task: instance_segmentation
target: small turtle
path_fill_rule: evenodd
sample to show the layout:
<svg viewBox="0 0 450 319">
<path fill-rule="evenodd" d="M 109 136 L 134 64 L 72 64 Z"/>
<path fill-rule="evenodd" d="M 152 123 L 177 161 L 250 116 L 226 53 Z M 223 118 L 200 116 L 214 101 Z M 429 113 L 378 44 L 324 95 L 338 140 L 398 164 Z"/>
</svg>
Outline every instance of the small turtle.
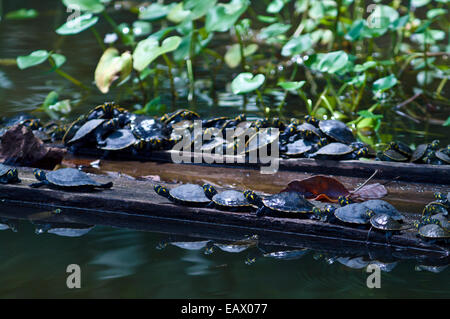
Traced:
<svg viewBox="0 0 450 319">
<path fill-rule="evenodd" d="M 337 208 L 333 207 L 332 208 L 328 207 L 328 214 L 333 211 L 334 216 L 338 222 L 348 225 L 359 226 L 364 226 L 369 223 L 369 219 L 366 213 L 367 208 L 360 203 L 353 203 L 342 207 Z"/>
<path fill-rule="evenodd" d="M 399 213 L 397 209 L 389 203 L 383 200 L 376 199 L 374 200 L 369 200 L 362 203 L 360 204 L 363 206 L 367 209 L 374 212 L 375 214 L 380 215 L 382 214 L 390 216 L 393 219 L 399 222 L 403 221 L 404 217 L 403 215 Z"/>
<path fill-rule="evenodd" d="M 388 149 L 391 149 L 396 151 L 409 159 L 412 156 L 413 152 L 409 146 L 404 143 L 400 142 L 396 142 L 394 141 L 389 144 Z"/>
<path fill-rule="evenodd" d="M 430 224 L 421 225 L 419 224 L 415 226 L 418 228 L 418 235 L 423 238 L 433 242 L 436 241 L 448 241 L 450 238 L 450 232 L 443 229 L 439 224 L 433 223 L 428 223 Z"/>
<path fill-rule="evenodd" d="M 306 123 L 308 123 L 317 127 L 319 126 L 319 122 L 321 122 L 314 117 L 310 115 L 305 115 L 304 119 Z"/>
<path fill-rule="evenodd" d="M 265 128 L 260 130 L 255 134 L 251 136 L 245 146 L 243 153 L 247 154 L 249 153 L 253 153 L 262 149 L 266 149 L 275 142 L 277 145 L 278 150 L 279 148 L 279 134 L 274 131 L 270 128 Z"/>
<path fill-rule="evenodd" d="M 322 132 L 333 140 L 341 143 L 348 144 L 356 141 L 356 140 L 350 128 L 342 122 L 335 120 L 323 120 L 319 122 L 319 127 Z"/>
<path fill-rule="evenodd" d="M 243 193 L 235 190 L 228 190 L 218 193 L 216 189 L 212 186 L 208 184 L 204 184 L 203 187 L 205 194 L 212 202 L 216 207 L 224 209 L 235 210 L 244 210 L 252 207 L 248 200 L 246 198 Z"/>
<path fill-rule="evenodd" d="M 270 215 L 293 217 L 310 217 L 314 206 L 305 197 L 297 192 L 284 192 L 268 196 L 262 198 L 249 189 L 243 193 L 249 203 L 258 208 L 256 214 L 257 216 Z"/>
<path fill-rule="evenodd" d="M 40 182 L 29 185 L 32 187 L 39 187 L 45 185 L 56 188 L 65 189 L 80 189 L 109 188 L 113 186 L 113 182 L 104 183 L 100 183 L 96 181 L 91 178 L 85 173 L 79 170 L 72 168 L 63 168 L 45 173 L 44 171 L 36 168 L 33 172 L 36 178 Z"/>
<path fill-rule="evenodd" d="M 433 143 L 427 144 L 421 144 L 417 146 L 413 153 L 411 157 L 411 162 L 420 163 L 427 163 L 428 160 L 431 154 L 432 155 L 439 148 L 440 142 L 439 140 L 435 140 L 431 142 Z"/>
<path fill-rule="evenodd" d="M 297 125 L 297 130 L 304 139 L 306 139 L 316 141 L 321 138 L 323 137 L 323 135 L 320 129 L 313 125 L 309 123 L 304 123 L 298 126 Z"/>
<path fill-rule="evenodd" d="M 364 156 L 368 153 L 368 149 L 365 147 L 359 149 L 355 149 L 348 145 L 341 143 L 331 143 L 322 147 L 317 151 L 310 156 L 313 158 L 322 159 L 343 160 L 356 159 Z"/>
<path fill-rule="evenodd" d="M 286 127 L 286 129 L 279 135 L 280 144 L 287 144 L 292 136 L 294 136 L 297 132 L 297 125 L 292 123 Z"/>
<path fill-rule="evenodd" d="M 124 118 L 115 118 L 110 120 L 102 119 L 93 119 L 88 121 L 79 128 L 72 139 L 65 144 L 72 145 L 76 143 L 83 143 L 83 141 L 88 142 L 92 137 L 98 145 L 103 146 L 105 143 L 103 137 L 114 131 L 119 128 L 123 127 L 124 123 Z"/>
<path fill-rule="evenodd" d="M 441 150 L 437 150 L 439 151 L 434 152 L 434 157 L 430 160 L 429 161 L 430 164 L 439 165 L 450 165 L 450 156 Z"/>
<path fill-rule="evenodd" d="M 131 131 L 127 129 L 119 129 L 108 135 L 104 141 L 104 145 L 100 148 L 103 150 L 110 151 L 114 151 L 123 150 L 128 148 L 135 144 L 137 140 Z"/>
<path fill-rule="evenodd" d="M 76 133 L 80 128 L 83 124 L 85 124 L 87 120 L 85 115 L 81 115 L 65 129 L 65 132 L 62 138 L 62 142 L 65 144 L 74 137 Z"/>
<path fill-rule="evenodd" d="M 21 182 L 21 181 L 18 176 L 18 170 L 15 168 L 6 165 L 0 164 L 0 183 L 4 184 L 17 183 Z"/>
<path fill-rule="evenodd" d="M 97 106 L 93 109 L 87 114 L 87 120 L 100 119 L 112 119 L 122 114 L 128 113 L 125 109 L 121 108 L 114 102 L 106 102 L 102 104 Z"/>
<path fill-rule="evenodd" d="M 367 209 L 366 214 L 369 219 L 371 226 L 377 230 L 385 232 L 386 240 L 387 242 L 394 233 L 399 231 L 403 229 L 402 224 L 391 216 L 387 214 L 381 213 L 375 213 L 372 209 Z M 368 240 L 370 233 L 370 229 L 367 238 Z"/>
<path fill-rule="evenodd" d="M 445 205 L 449 210 L 450 208 L 450 192 L 446 194 L 441 192 L 436 192 L 435 191 L 434 196 L 436 200 L 436 201 L 440 202 Z"/>
<path fill-rule="evenodd" d="M 437 213 L 439 214 L 435 214 L 428 217 L 424 216 L 422 216 L 422 220 L 426 220 L 425 221 L 429 219 L 429 221 L 438 221 L 439 226 L 441 226 L 444 230 L 449 231 L 450 231 L 450 223 L 448 220 L 447 215 L 446 215 L 442 213 Z"/>
<path fill-rule="evenodd" d="M 212 201 L 206 196 L 202 187 L 198 185 L 194 184 L 184 184 L 174 188 L 169 190 L 169 189 L 160 185 L 155 185 L 154 188 L 155 192 L 159 195 L 167 198 L 173 202 L 189 206 L 207 206 Z"/>
<path fill-rule="evenodd" d="M 301 157 L 306 155 L 307 154 L 315 151 L 318 145 L 314 143 L 307 140 L 301 139 L 300 139 L 296 141 L 285 145 L 285 148 L 282 153 L 286 156 L 291 157 Z"/>
<path fill-rule="evenodd" d="M 216 117 L 218 118 L 214 118 L 205 120 L 202 121 L 202 127 L 205 128 L 214 128 L 221 129 L 224 124 L 231 118 L 227 117 Z"/>
<path fill-rule="evenodd" d="M 446 216 L 448 216 L 448 205 L 438 200 L 437 200 L 427 204 L 424 208 L 423 213 L 422 211 L 422 216 L 430 216 L 434 214 L 441 213 L 445 215 Z"/>
<path fill-rule="evenodd" d="M 408 161 L 408 158 L 403 155 L 399 152 L 395 150 L 391 149 L 387 149 L 382 152 L 378 152 L 377 155 L 377 160 L 393 162 L 404 162 Z"/>
</svg>

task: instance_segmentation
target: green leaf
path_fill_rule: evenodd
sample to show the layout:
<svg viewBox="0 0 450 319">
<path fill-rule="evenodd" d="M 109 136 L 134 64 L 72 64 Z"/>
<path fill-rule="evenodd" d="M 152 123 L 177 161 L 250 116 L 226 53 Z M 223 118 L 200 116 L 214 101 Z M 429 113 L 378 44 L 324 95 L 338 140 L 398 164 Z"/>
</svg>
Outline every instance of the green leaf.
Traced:
<svg viewBox="0 0 450 319">
<path fill-rule="evenodd" d="M 296 82 L 288 81 L 286 82 L 280 82 L 279 81 L 278 86 L 280 86 L 284 89 L 290 91 L 295 91 L 301 88 L 305 83 L 305 81 L 298 81 Z"/>
<path fill-rule="evenodd" d="M 132 28 L 133 30 L 133 34 L 136 36 L 142 36 L 150 34 L 152 30 L 152 24 L 146 21 L 138 21 L 140 20 L 133 22 Z"/>
<path fill-rule="evenodd" d="M 266 39 L 275 37 L 285 33 L 286 32 L 291 28 L 291 24 L 274 23 L 265 28 L 261 29 L 260 35 L 259 35 L 261 39 Z"/>
<path fill-rule="evenodd" d="M 64 114 L 69 114 L 71 111 L 71 107 L 70 100 L 68 99 L 60 101 L 59 101 L 53 104 L 48 107 L 48 110 Z"/>
<path fill-rule="evenodd" d="M 5 15 L 5 19 L 14 20 L 25 19 L 29 19 L 34 18 L 38 16 L 38 12 L 36 10 L 32 9 L 20 9 L 18 10 L 9 12 Z"/>
<path fill-rule="evenodd" d="M 138 16 L 140 20 L 149 20 L 151 21 L 159 19 L 166 17 L 166 16 L 172 8 L 173 4 L 171 5 L 162 5 L 158 3 L 153 3 L 141 11 L 139 12 L 139 16 Z"/>
<path fill-rule="evenodd" d="M 385 5 L 381 5 L 377 4 L 375 8 L 371 14 L 367 19 L 367 24 L 370 29 L 388 29 L 389 25 L 399 18 L 399 14 L 396 10 L 389 6 Z"/>
<path fill-rule="evenodd" d="M 349 59 L 347 53 L 343 51 L 335 51 L 330 53 L 322 54 L 318 54 L 318 61 L 316 69 L 321 72 L 326 72 L 331 74 L 336 73 L 347 66 L 347 63 Z"/>
<path fill-rule="evenodd" d="M 358 111 L 357 114 L 364 118 L 378 119 L 382 119 L 383 117 L 383 115 L 377 115 L 372 112 L 368 110 L 360 110 L 362 111 Z"/>
<path fill-rule="evenodd" d="M 366 25 L 366 21 L 362 19 L 358 20 L 355 20 L 350 28 L 350 29 L 345 36 L 345 40 L 346 39 L 352 42 L 358 40 L 363 37 L 364 33 L 365 25 Z"/>
<path fill-rule="evenodd" d="M 377 62 L 373 61 L 367 61 L 361 65 L 359 64 L 354 66 L 354 72 L 363 72 L 367 70 L 376 66 L 377 64 Z"/>
<path fill-rule="evenodd" d="M 450 115 L 445 122 L 444 124 L 443 122 L 443 126 L 450 126 Z"/>
<path fill-rule="evenodd" d="M 258 15 L 257 18 L 259 21 L 267 23 L 273 23 L 277 21 L 277 18 L 276 17 L 268 16 Z"/>
<path fill-rule="evenodd" d="M 135 111 L 136 114 L 143 114 L 151 116 L 160 115 L 166 112 L 166 107 L 165 105 L 161 103 L 161 98 L 158 96 L 153 99 L 146 104 L 142 109 Z"/>
<path fill-rule="evenodd" d="M 173 53 L 173 56 L 176 61 L 180 61 L 189 58 L 191 54 L 190 50 L 191 46 L 192 34 L 190 33 L 183 37 L 179 46 Z M 213 36 L 213 33 L 208 34 L 207 38 L 203 38 L 198 32 L 194 37 L 194 56 L 200 53 L 207 45 L 211 40 Z"/>
<path fill-rule="evenodd" d="M 411 6 L 416 8 L 424 6 L 431 2 L 431 0 L 411 0 Z"/>
<path fill-rule="evenodd" d="M 47 60 L 49 56 L 49 52 L 45 50 L 37 50 L 26 56 L 21 56 L 17 57 L 17 64 L 20 70 L 24 69 L 41 64 Z"/>
<path fill-rule="evenodd" d="M 108 48 L 103 54 L 99 61 L 95 71 L 95 82 L 100 91 L 104 94 L 108 92 L 110 87 L 114 81 L 119 80 L 119 84 L 123 82 L 128 78 L 132 71 L 132 59 L 131 55 L 128 51 L 119 56 L 119 51 L 114 48 Z"/>
<path fill-rule="evenodd" d="M 70 35 L 77 34 L 89 28 L 97 23 L 98 19 L 98 17 L 94 16 L 90 13 L 86 13 L 86 14 L 80 16 L 72 20 L 70 20 L 65 23 L 56 30 L 56 33 L 62 35 Z"/>
<path fill-rule="evenodd" d="M 160 47 L 158 40 L 152 37 L 146 39 L 139 42 L 133 54 L 133 67 L 139 72 L 146 68 L 150 63 L 163 54 L 176 50 L 180 44 L 182 39 L 178 36 L 173 36 L 166 39 L 162 42 Z"/>
<path fill-rule="evenodd" d="M 54 120 L 59 119 L 59 118 L 58 114 L 48 108 L 52 105 L 56 103 L 57 103 L 59 96 L 57 92 L 55 91 L 51 91 L 47 96 L 44 101 L 44 102 L 40 108 L 39 109 L 44 111 L 48 116 Z"/>
<path fill-rule="evenodd" d="M 215 6 L 209 10 L 206 16 L 205 27 L 207 32 L 225 32 L 229 30 L 236 22 L 241 15 L 246 11 L 250 3 L 250 0 L 230 0 L 232 1 L 226 4 L 221 3 Z"/>
<path fill-rule="evenodd" d="M 301 35 L 297 37 L 290 39 L 282 48 L 281 54 L 284 56 L 292 56 L 303 53 L 304 52 L 311 48 L 313 43 L 310 34 L 304 34 L 306 35 Z"/>
<path fill-rule="evenodd" d="M 184 7 L 189 10 L 191 11 L 191 14 L 186 18 L 190 20 L 195 20 L 200 18 L 204 16 L 208 11 L 216 5 L 217 0 L 187 0 L 185 1 L 184 2 Z"/>
<path fill-rule="evenodd" d="M 181 2 L 171 8 L 167 15 L 167 20 L 168 20 L 175 23 L 179 23 L 183 21 L 191 14 L 191 10 L 184 10 L 183 7 L 183 2 Z"/>
<path fill-rule="evenodd" d="M 438 16 L 442 15 L 447 14 L 448 11 L 446 9 L 440 8 L 435 8 L 437 9 L 432 9 L 427 12 L 427 17 L 428 19 L 432 19 Z"/>
<path fill-rule="evenodd" d="M 238 44 L 233 44 L 227 51 L 224 57 L 225 61 L 230 68 L 234 68 L 238 66 L 240 64 L 241 60 L 240 45 Z M 244 56 L 246 57 L 251 55 L 256 52 L 258 48 L 258 44 L 251 44 L 244 48 Z"/>
<path fill-rule="evenodd" d="M 257 89 L 263 84 L 265 80 L 265 76 L 262 74 L 258 74 L 254 76 L 253 75 L 252 73 L 244 72 L 246 73 L 241 73 L 235 78 L 233 80 L 231 84 L 231 87 L 233 94 L 242 94 L 247 93 L 253 91 Z"/>
<path fill-rule="evenodd" d="M 391 88 L 397 84 L 397 77 L 396 79 L 395 75 L 391 74 L 391 75 L 379 79 L 374 82 L 372 86 L 372 91 L 375 92 L 382 92 L 386 90 Z"/>
<path fill-rule="evenodd" d="M 85 11 L 95 13 L 99 13 L 103 11 L 104 10 L 104 6 L 101 2 L 100 0 L 63 0 L 64 5 L 69 8 L 71 8 L 75 10 L 78 9 L 82 11 Z"/>
<path fill-rule="evenodd" d="M 56 68 L 60 68 L 66 61 L 66 57 L 64 55 L 58 54 L 51 54 L 50 56 L 54 62 Z"/>
<path fill-rule="evenodd" d="M 282 10 L 286 3 L 287 3 L 291 0 L 272 0 L 270 4 L 268 6 L 266 12 L 274 14 L 274 13 L 278 13 Z"/>
</svg>

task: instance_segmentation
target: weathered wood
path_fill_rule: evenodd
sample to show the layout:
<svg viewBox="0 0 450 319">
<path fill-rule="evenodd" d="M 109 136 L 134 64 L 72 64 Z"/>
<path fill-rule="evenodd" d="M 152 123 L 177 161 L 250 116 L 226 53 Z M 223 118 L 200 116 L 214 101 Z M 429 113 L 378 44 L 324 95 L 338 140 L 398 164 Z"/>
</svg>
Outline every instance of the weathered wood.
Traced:
<svg viewBox="0 0 450 319">
<path fill-rule="evenodd" d="M 379 178 L 396 179 L 411 182 L 417 182 L 450 185 L 450 165 L 437 165 L 391 162 L 387 162 L 371 160 L 350 160 L 344 161 L 322 160 L 303 158 L 293 158 L 289 159 L 279 159 L 279 169 L 303 172 L 338 175 L 345 176 L 369 176 L 377 169 Z M 251 163 L 242 156 L 226 156 L 211 154 L 204 154 L 186 153 L 184 163 L 190 164 L 209 165 L 232 167 L 244 167 L 258 169 L 268 165 L 259 162 L 255 163 Z M 178 151 L 160 151 L 152 153 L 149 157 L 108 153 L 108 158 L 118 158 L 134 160 L 149 161 L 172 162 L 173 155 Z M 79 154 L 101 157 L 105 153 L 94 150 L 80 149 Z"/>
<path fill-rule="evenodd" d="M 22 184 L 14 185 L 0 185 L 0 198 L 6 202 L 22 202 L 29 206 L 42 207 L 76 208 L 80 209 L 99 210 L 105 212 L 105 219 L 109 212 L 124 213 L 133 215 L 148 216 L 167 219 L 175 219 L 180 221 L 218 225 L 224 225 L 251 230 L 261 230 L 332 239 L 343 242 L 353 242 L 366 243 L 368 231 L 363 229 L 359 229 L 320 222 L 315 220 L 265 217 L 259 218 L 252 213 L 242 213 L 222 211 L 216 209 L 188 207 L 174 204 L 154 192 L 152 183 L 146 182 L 141 182 L 124 178 L 118 178 L 114 180 L 114 187 L 110 190 L 90 192 L 72 192 L 50 189 L 45 187 L 37 189 L 31 188 L 28 185 L 35 180 L 30 169 L 20 169 Z M 408 247 L 421 250 L 442 252 L 442 248 L 435 245 L 430 245 L 417 238 L 415 230 L 405 230 L 401 234 L 392 236 L 390 243 L 393 247 Z M 370 243 L 377 245 L 386 245 L 385 235 L 372 230 L 370 237 Z M 418 216 L 409 216 L 407 222 L 411 224 L 411 219 Z M 96 178 L 102 181 L 108 179 L 100 176 Z"/>
</svg>

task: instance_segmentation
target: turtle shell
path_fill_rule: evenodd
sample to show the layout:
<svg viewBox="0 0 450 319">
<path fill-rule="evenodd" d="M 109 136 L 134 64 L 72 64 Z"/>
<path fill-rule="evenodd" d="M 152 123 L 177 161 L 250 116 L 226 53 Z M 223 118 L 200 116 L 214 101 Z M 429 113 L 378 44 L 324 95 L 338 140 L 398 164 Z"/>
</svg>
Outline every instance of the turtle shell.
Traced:
<svg viewBox="0 0 450 319">
<path fill-rule="evenodd" d="M 235 190 L 228 190 L 217 194 L 213 196 L 212 201 L 216 204 L 220 206 L 233 207 L 247 207 L 251 206 L 247 199 L 245 197 L 243 193 Z"/>
<path fill-rule="evenodd" d="M 440 226 L 447 231 L 450 231 L 450 223 L 448 220 L 448 219 L 445 214 L 441 213 L 437 214 L 435 214 L 431 216 L 431 219 L 435 219 L 439 221 L 441 225 Z"/>
<path fill-rule="evenodd" d="M 207 198 L 202 187 L 198 185 L 194 184 L 185 184 L 174 188 L 170 190 L 170 195 L 176 200 L 186 203 L 207 204 L 211 201 Z"/>
<path fill-rule="evenodd" d="M 326 145 L 321 148 L 316 152 L 312 155 L 317 156 L 331 156 L 329 157 L 336 156 L 340 156 L 349 154 L 353 152 L 353 148 L 345 144 L 341 143 L 331 143 Z"/>
<path fill-rule="evenodd" d="M 269 145 L 278 140 L 279 134 L 274 134 L 270 128 L 268 129 L 264 129 L 257 132 L 257 133 L 250 137 L 248 141 L 245 146 L 245 153 L 253 152 Z"/>
<path fill-rule="evenodd" d="M 306 200 L 304 196 L 296 192 L 281 192 L 283 193 L 276 194 L 263 198 L 262 202 L 265 206 L 274 211 L 292 213 L 308 213 L 312 212 L 313 204 Z"/>
<path fill-rule="evenodd" d="M 335 120 L 323 120 L 319 122 L 319 128 L 324 134 L 341 143 L 348 144 L 356 141 L 356 140 L 350 128 L 348 127 L 342 122 Z"/>
<path fill-rule="evenodd" d="M 393 149 L 397 151 L 403 155 L 403 156 L 410 157 L 412 156 L 413 152 L 410 147 L 406 144 L 401 142 L 392 142 L 390 146 Z"/>
<path fill-rule="evenodd" d="M 220 149 L 220 147 L 224 145 L 224 144 L 227 141 L 220 137 L 215 137 L 212 139 L 202 144 L 201 149 L 201 151 L 211 152 L 216 150 L 217 148 Z"/>
<path fill-rule="evenodd" d="M 83 124 L 76 132 L 73 138 L 69 141 L 68 140 L 68 144 L 71 144 L 81 140 L 92 132 L 98 127 L 106 121 L 106 119 L 92 119 Z"/>
<path fill-rule="evenodd" d="M 309 135 L 311 134 L 316 136 L 320 138 L 322 137 L 322 133 L 321 133 L 320 129 L 309 123 L 304 123 L 298 126 L 297 127 L 297 131 L 303 132 L 304 134 Z"/>
<path fill-rule="evenodd" d="M 137 140 L 131 131 L 127 129 L 119 129 L 111 134 L 104 140 L 105 144 L 101 149 L 106 150 L 120 150 L 125 149 L 136 143 Z"/>
<path fill-rule="evenodd" d="M 132 119 L 131 130 L 138 139 L 142 139 L 147 141 L 154 137 L 160 137 L 166 135 L 165 128 L 163 123 L 156 119 L 146 117 L 142 116 L 137 117 Z"/>
<path fill-rule="evenodd" d="M 297 156 L 301 156 L 306 153 L 312 150 L 314 145 L 313 143 L 306 140 L 301 139 L 292 143 L 286 144 L 287 150 L 285 153 L 285 155 L 293 157 Z"/>
<path fill-rule="evenodd" d="M 386 157 L 388 160 L 396 162 L 403 162 L 408 160 L 408 158 L 403 155 L 399 152 L 395 150 L 391 149 L 388 149 L 382 152 L 382 157 L 382 158 L 380 159 L 387 160 L 383 158 L 384 157 Z"/>
<path fill-rule="evenodd" d="M 369 219 L 366 214 L 367 208 L 359 203 L 354 203 L 341 207 L 337 208 L 334 212 L 335 217 L 339 220 L 345 223 L 358 224 L 369 224 Z"/>
<path fill-rule="evenodd" d="M 89 186 L 100 187 L 104 185 L 104 184 L 98 182 L 92 179 L 85 173 L 77 169 L 71 168 L 64 168 L 46 173 L 46 178 L 49 183 L 57 186 L 64 187 L 78 187 Z"/>
<path fill-rule="evenodd" d="M 420 160 L 425 154 L 429 146 L 428 144 L 421 144 L 417 146 L 413 153 L 411 157 L 411 162 L 416 162 Z"/>
<path fill-rule="evenodd" d="M 441 227 L 439 225 L 433 224 L 426 224 L 419 228 L 418 232 L 421 237 L 432 239 L 437 239 L 450 238 L 450 232 L 446 231 Z"/>
<path fill-rule="evenodd" d="M 389 216 L 395 220 L 398 221 L 402 221 L 404 217 L 400 214 L 396 208 L 389 203 L 383 200 L 376 199 L 374 200 L 369 200 L 362 203 L 359 203 L 367 209 L 371 210 L 377 214 L 384 214 Z"/>
<path fill-rule="evenodd" d="M 440 150 L 435 152 L 435 156 L 444 163 L 446 164 L 450 164 L 450 157 L 442 151 Z"/>
<path fill-rule="evenodd" d="M 376 215 L 370 218 L 370 224 L 375 228 L 381 230 L 388 231 L 392 231 L 399 230 L 403 227 L 402 226 L 398 221 L 394 219 L 390 216 L 386 214 L 376 214 Z"/>
</svg>

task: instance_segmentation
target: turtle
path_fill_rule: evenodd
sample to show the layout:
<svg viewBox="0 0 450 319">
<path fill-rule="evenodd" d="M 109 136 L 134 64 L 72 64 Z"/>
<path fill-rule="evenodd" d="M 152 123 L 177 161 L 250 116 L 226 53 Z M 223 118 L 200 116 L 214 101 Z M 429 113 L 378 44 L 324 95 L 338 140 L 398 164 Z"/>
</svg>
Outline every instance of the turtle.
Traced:
<svg viewBox="0 0 450 319">
<path fill-rule="evenodd" d="M 320 129 L 309 123 L 304 123 L 298 126 L 297 127 L 297 131 L 299 132 L 300 136 L 304 138 L 304 139 L 313 140 L 315 141 L 323 137 L 323 135 Z"/>
<path fill-rule="evenodd" d="M 103 150 L 110 151 L 115 151 L 124 150 L 136 144 L 137 140 L 133 134 L 129 129 L 120 129 L 115 131 L 106 137 L 104 141 L 104 145 L 100 148 Z"/>
<path fill-rule="evenodd" d="M 445 205 L 447 209 L 450 209 L 450 192 L 447 193 L 447 194 L 440 192 L 436 192 L 435 191 L 434 196 L 436 200 L 436 201 L 440 202 L 444 205 Z"/>
<path fill-rule="evenodd" d="M 375 213 L 372 209 L 367 209 L 366 214 L 369 219 L 370 225 L 371 223 L 371 228 L 367 236 L 367 241 L 369 238 L 370 232 L 373 226 L 377 230 L 385 232 L 386 240 L 388 242 L 390 237 L 396 232 L 400 231 L 404 228 L 400 222 L 389 215 L 384 213 Z"/>
<path fill-rule="evenodd" d="M 399 152 L 393 149 L 387 149 L 382 152 L 378 152 L 377 155 L 376 160 L 394 162 L 405 162 L 409 159 Z"/>
<path fill-rule="evenodd" d="M 434 214 L 441 213 L 446 216 L 448 216 L 448 209 L 449 211 L 448 205 L 447 205 L 441 201 L 437 200 L 427 204 L 424 208 L 422 214 L 422 216 L 430 216 Z"/>
<path fill-rule="evenodd" d="M 0 164 L 0 183 L 5 184 L 16 183 L 20 183 L 21 181 L 18 176 L 18 171 L 16 168 L 2 164 Z"/>
<path fill-rule="evenodd" d="M 195 112 L 185 109 L 181 109 L 174 112 L 167 114 L 163 115 L 159 120 L 168 128 L 172 128 L 173 125 L 181 121 L 188 120 L 196 120 L 200 119 L 200 116 Z"/>
<path fill-rule="evenodd" d="M 226 122 L 231 119 L 228 117 L 215 117 L 217 118 L 213 118 L 205 120 L 202 121 L 202 127 L 205 128 L 214 128 L 221 129 Z"/>
<path fill-rule="evenodd" d="M 413 153 L 411 157 L 411 162 L 419 163 L 420 162 L 425 163 L 427 162 L 429 157 L 439 148 L 440 142 L 439 140 L 435 140 L 428 144 L 421 144 L 417 146 Z"/>
<path fill-rule="evenodd" d="M 439 214 L 435 214 L 428 217 L 423 215 L 421 219 L 426 221 L 427 220 L 429 219 L 429 221 L 438 221 L 439 226 L 441 226 L 444 230 L 449 231 L 450 231 L 450 223 L 448 220 L 447 215 L 446 215 L 442 213 L 437 213 Z"/>
<path fill-rule="evenodd" d="M 87 120 L 85 115 L 80 115 L 75 121 L 68 125 L 68 126 L 65 130 L 65 132 L 62 138 L 62 142 L 65 144 L 74 137 L 76 133 L 80 128 L 83 124 L 85 124 Z"/>
<path fill-rule="evenodd" d="M 439 151 L 434 152 L 433 157 L 429 162 L 430 164 L 439 165 L 450 165 L 450 156 L 441 150 L 437 150 Z"/>
<path fill-rule="evenodd" d="M 207 206 L 211 201 L 205 194 L 204 190 L 200 185 L 192 184 L 184 184 L 171 189 L 169 189 L 160 185 L 155 185 L 154 188 L 155 192 L 159 195 L 167 198 L 172 201 L 176 203 L 185 205 L 190 206 Z"/>
<path fill-rule="evenodd" d="M 297 192 L 283 192 L 265 197 L 261 197 L 251 190 L 246 190 L 244 193 L 245 198 L 250 202 L 250 204 L 257 208 L 256 215 L 258 216 L 269 215 L 292 217 L 311 217 L 314 205 L 308 201 L 305 197 Z"/>
<path fill-rule="evenodd" d="M 433 242 L 438 241 L 443 241 L 447 242 L 450 238 L 450 232 L 445 230 L 440 226 L 438 221 L 435 221 L 438 223 L 429 223 L 424 225 L 420 223 L 415 225 L 417 229 L 418 227 L 418 235 L 423 238 L 425 239 Z"/>
<path fill-rule="evenodd" d="M 346 225 L 350 225 L 358 227 L 362 227 L 366 228 L 366 225 L 369 224 L 369 219 L 366 213 L 367 208 L 360 203 L 353 203 L 345 206 L 336 208 L 336 207 L 330 205 L 326 206 L 324 210 L 315 209 L 314 212 L 315 215 L 320 217 L 324 215 L 327 216 L 327 221 L 341 223 Z"/>
<path fill-rule="evenodd" d="M 228 190 L 218 193 L 214 187 L 209 184 L 205 184 L 202 186 L 206 196 L 211 200 L 211 204 L 218 208 L 224 209 L 235 210 L 245 210 L 251 208 L 252 206 L 242 192 L 234 190 Z"/>
<path fill-rule="evenodd" d="M 404 143 L 400 142 L 392 141 L 389 145 L 387 149 L 390 149 L 395 151 L 408 158 L 408 159 L 412 157 L 413 152 L 409 146 Z"/>
<path fill-rule="evenodd" d="M 161 149 L 168 145 L 170 137 L 169 130 L 160 120 L 141 116 L 131 118 L 130 128 L 133 134 L 134 134 L 138 141 L 135 148 L 137 151 L 142 152 L 154 150 Z"/>
<path fill-rule="evenodd" d="M 319 122 L 319 127 L 322 132 L 328 137 L 335 141 L 346 144 L 349 144 L 356 141 L 356 140 L 350 128 L 342 122 L 337 120 L 323 120 Z"/>
<path fill-rule="evenodd" d="M 314 117 L 310 115 L 305 115 L 304 118 L 305 122 L 315 126 L 318 127 L 319 127 L 319 122 L 321 122 Z"/>
<path fill-rule="evenodd" d="M 362 202 L 361 205 L 365 207 L 368 210 L 372 211 L 376 214 L 379 215 L 383 214 L 389 216 L 393 219 L 398 222 L 402 222 L 404 220 L 404 216 L 398 212 L 398 210 L 392 205 L 384 200 L 374 199 L 375 200 L 370 200 Z"/>
<path fill-rule="evenodd" d="M 97 106 L 93 109 L 87 114 L 87 120 L 100 119 L 112 119 L 122 114 L 128 113 L 128 111 L 124 109 L 119 107 L 115 102 L 106 102 L 102 104 Z"/>
<path fill-rule="evenodd" d="M 66 189 L 64 190 L 75 189 L 89 189 L 89 190 L 97 188 L 107 189 L 113 186 L 113 182 L 101 183 L 94 180 L 85 173 L 77 169 L 71 168 L 63 168 L 45 173 L 44 171 L 36 168 L 33 172 L 36 178 L 39 182 L 29 185 L 34 188 L 46 185 L 53 188 Z"/>
<path fill-rule="evenodd" d="M 226 129 L 235 128 L 241 123 L 246 121 L 246 115 L 244 114 L 239 114 L 239 115 L 234 118 L 235 119 L 230 119 L 226 121 L 225 122 L 220 129 L 222 132 L 226 130 Z"/>
<path fill-rule="evenodd" d="M 292 123 L 291 122 L 279 136 L 280 144 L 287 144 L 292 136 L 294 136 L 297 132 L 297 125 Z"/>
<path fill-rule="evenodd" d="M 365 156 L 368 152 L 367 146 L 359 149 L 356 149 L 348 145 L 341 143 L 335 142 L 326 145 L 322 147 L 309 157 L 320 159 L 324 159 L 341 160 L 356 159 Z"/>
<path fill-rule="evenodd" d="M 245 154 L 253 153 L 262 149 L 267 148 L 274 143 L 276 143 L 279 149 L 279 136 L 278 132 L 274 132 L 271 128 L 264 128 L 259 130 L 252 136 L 248 140 L 242 153 Z"/>
<path fill-rule="evenodd" d="M 283 149 L 280 146 L 280 149 L 285 156 L 292 157 L 301 157 L 313 152 L 317 150 L 318 145 L 310 141 L 304 139 L 300 139 L 296 141 L 285 145 Z"/>
</svg>

